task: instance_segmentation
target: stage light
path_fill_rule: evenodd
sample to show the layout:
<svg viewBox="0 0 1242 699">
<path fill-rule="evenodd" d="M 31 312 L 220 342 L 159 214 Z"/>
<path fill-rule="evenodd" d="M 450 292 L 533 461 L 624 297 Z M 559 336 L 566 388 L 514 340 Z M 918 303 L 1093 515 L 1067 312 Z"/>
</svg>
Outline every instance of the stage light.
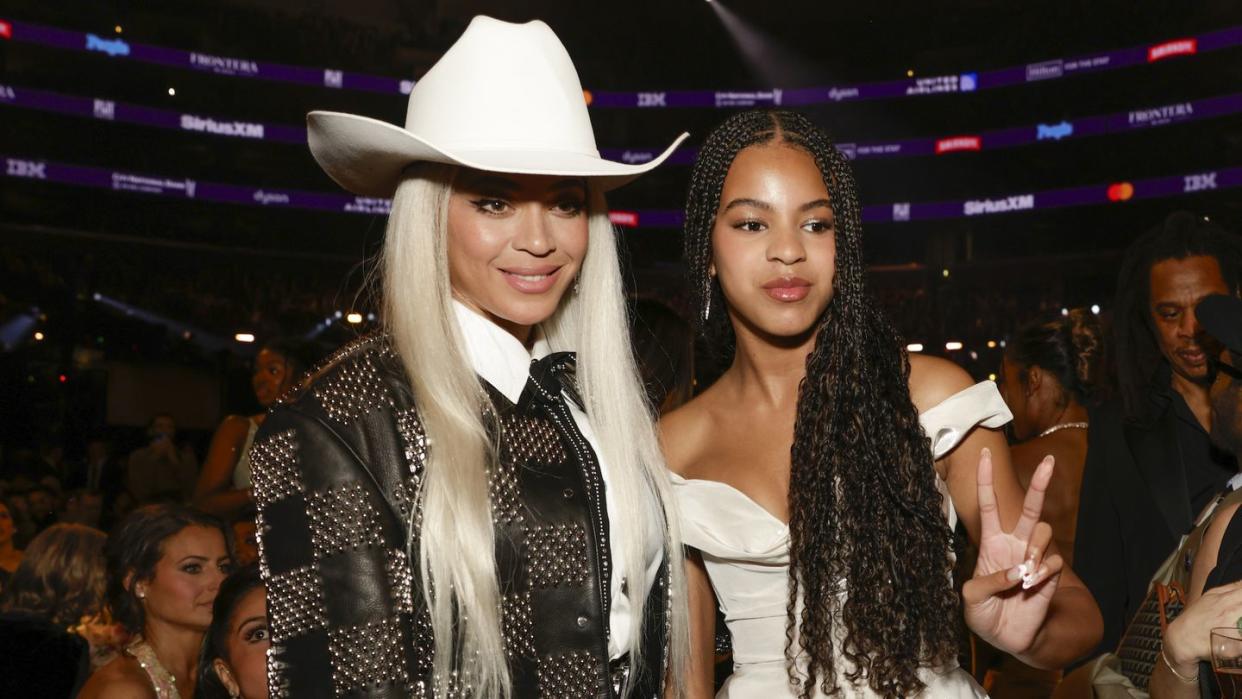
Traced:
<svg viewBox="0 0 1242 699">
<path fill-rule="evenodd" d="M 924 345 L 920 343 L 912 343 L 908 344 L 906 348 L 908 352 L 922 352 L 924 349 Z"/>
<path fill-rule="evenodd" d="M 914 77 L 914 73 L 915 73 L 913 69 L 908 69 L 906 72 L 907 77 L 910 78 Z"/>
<path fill-rule="evenodd" d="M 64 374 L 60 374 L 58 377 L 59 382 L 63 384 L 68 382 L 67 381 L 67 376 Z"/>
<path fill-rule="evenodd" d="M 339 319 L 343 317 L 343 312 L 339 310 L 338 310 L 334 312 L 334 318 Z"/>
<path fill-rule="evenodd" d="M 376 319 L 376 315 L 373 313 L 368 313 L 366 317 L 368 321 L 374 322 Z"/>
<path fill-rule="evenodd" d="M 122 25 L 118 24 L 114 26 L 114 29 L 115 33 L 119 35 L 123 33 L 123 29 Z"/>
<path fill-rule="evenodd" d="M 1061 311 L 1061 315 L 1064 316 L 1068 316 L 1069 312 L 1067 308 L 1062 308 Z"/>
<path fill-rule="evenodd" d="M 43 341 L 45 338 L 44 334 L 41 332 L 35 332 L 33 337 L 37 341 Z"/>
<path fill-rule="evenodd" d="M 986 346 L 990 349 L 992 349 L 997 347 L 997 342 L 994 340 L 991 340 L 987 341 Z"/>
<path fill-rule="evenodd" d="M 942 270 L 942 276 L 945 278 L 949 278 L 950 274 L 950 273 L 949 269 L 945 268 L 943 269 Z"/>
<path fill-rule="evenodd" d="M 955 351 L 963 349 L 963 343 L 959 341 L 950 341 L 945 343 L 945 349 L 948 351 Z"/>
<path fill-rule="evenodd" d="M 351 324 L 360 324 L 363 320 L 363 316 L 359 313 L 351 312 L 346 317 L 347 322 Z"/>
<path fill-rule="evenodd" d="M 1100 307 L 1098 304 L 1094 304 L 1091 306 L 1091 310 L 1093 314 L 1098 315 L 1100 312 Z"/>
<path fill-rule="evenodd" d="M 239 333 L 235 334 L 234 338 L 237 342 L 246 343 L 253 343 L 255 340 L 255 336 L 251 333 Z"/>
<path fill-rule="evenodd" d="M 978 356 L 977 352 L 972 350 L 969 354 L 972 360 L 976 361 L 978 360 Z"/>
<path fill-rule="evenodd" d="M 176 94 L 175 88 L 171 87 L 167 91 L 169 96 L 175 96 Z"/>
<path fill-rule="evenodd" d="M 994 383 L 997 379 L 997 375 L 994 373 L 990 373 L 988 376 L 989 380 L 994 381 Z"/>
</svg>

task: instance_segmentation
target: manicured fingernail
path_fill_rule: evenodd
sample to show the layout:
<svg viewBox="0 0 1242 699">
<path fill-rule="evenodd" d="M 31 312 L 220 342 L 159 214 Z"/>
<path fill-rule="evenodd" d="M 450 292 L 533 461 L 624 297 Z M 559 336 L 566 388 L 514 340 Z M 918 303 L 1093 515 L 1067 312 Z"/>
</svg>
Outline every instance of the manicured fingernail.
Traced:
<svg viewBox="0 0 1242 699">
<path fill-rule="evenodd" d="M 981 457 L 986 457 L 990 458 L 991 454 L 990 449 L 986 447 L 983 447 L 981 451 Z"/>
<path fill-rule="evenodd" d="M 1047 574 L 1047 567 L 1041 567 L 1036 573 L 1028 577 L 1024 577 L 1022 587 L 1026 591 L 1042 580 Z"/>
<path fill-rule="evenodd" d="M 1035 572 L 1036 568 L 1034 557 L 1034 554 L 1022 564 L 1025 571 Z"/>
<path fill-rule="evenodd" d="M 1007 575 L 1007 579 L 1011 582 L 1015 582 L 1022 578 L 1024 578 L 1026 574 L 1026 568 L 1025 564 L 1021 564 L 1012 568 L 1011 568 Z"/>
</svg>

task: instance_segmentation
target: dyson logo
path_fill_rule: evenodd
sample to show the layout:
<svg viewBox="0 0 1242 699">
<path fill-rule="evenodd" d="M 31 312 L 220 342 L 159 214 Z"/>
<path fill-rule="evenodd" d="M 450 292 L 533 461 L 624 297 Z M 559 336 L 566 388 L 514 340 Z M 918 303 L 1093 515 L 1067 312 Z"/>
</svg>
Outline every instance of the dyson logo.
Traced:
<svg viewBox="0 0 1242 699">
<path fill-rule="evenodd" d="M 267 192 L 258 189 L 253 196 L 254 201 L 262 205 L 277 204 L 288 204 L 290 200 L 288 194 L 283 193 Z"/>
<path fill-rule="evenodd" d="M 859 97 L 860 93 L 858 87 L 848 87 L 846 88 L 833 88 L 829 90 L 828 95 L 829 99 L 837 102 L 849 99 L 854 99 Z"/>
<path fill-rule="evenodd" d="M 633 151 L 625 150 L 621 157 L 622 162 L 629 164 L 638 164 L 650 162 L 654 157 L 651 152 L 643 151 Z"/>
</svg>

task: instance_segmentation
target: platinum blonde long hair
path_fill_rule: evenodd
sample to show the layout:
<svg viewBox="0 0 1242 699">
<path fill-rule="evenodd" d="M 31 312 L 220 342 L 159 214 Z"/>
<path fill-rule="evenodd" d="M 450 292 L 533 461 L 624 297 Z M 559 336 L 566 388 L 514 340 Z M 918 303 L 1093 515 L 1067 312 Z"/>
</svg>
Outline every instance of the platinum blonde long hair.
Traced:
<svg viewBox="0 0 1242 699">
<path fill-rule="evenodd" d="M 393 198 L 380 265 L 385 325 L 407 373 L 430 446 L 422 489 L 421 524 L 411 518 L 410 527 L 420 526 L 416 555 L 435 641 L 434 668 L 438 695 L 446 691 L 453 675 L 473 686 L 475 697 L 509 697 L 513 693 L 505 653 L 488 475 L 497 458 L 495 443 L 482 418 L 487 397 L 467 357 L 454 316 L 447 250 L 447 211 L 456 167 L 424 163 L 408 172 Z M 676 602 L 669 611 L 669 678 L 683 677 L 689 647 L 680 536 L 666 471 L 632 353 L 615 237 L 601 190 L 588 180 L 589 249 L 579 272 L 577 292 L 568 292 L 553 316 L 540 325 L 553 351 L 576 350 L 579 388 L 609 472 L 611 508 L 621 518 L 609 527 L 628 531 L 622 560 L 613 564 L 629 580 L 645 580 L 645 551 L 654 538 L 669 558 L 670 584 Z M 631 662 L 639 662 L 645 599 L 637 594 L 631 602 Z M 635 665 L 631 672 L 664 672 L 665 668 L 641 668 Z"/>
</svg>

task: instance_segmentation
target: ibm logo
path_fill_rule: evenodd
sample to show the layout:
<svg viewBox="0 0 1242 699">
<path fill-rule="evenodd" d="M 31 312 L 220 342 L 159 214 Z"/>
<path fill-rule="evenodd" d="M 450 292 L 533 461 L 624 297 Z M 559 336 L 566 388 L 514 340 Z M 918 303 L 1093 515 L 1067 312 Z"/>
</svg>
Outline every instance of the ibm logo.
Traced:
<svg viewBox="0 0 1242 699">
<path fill-rule="evenodd" d="M 6 174 L 11 176 L 33 179 L 47 180 L 46 162 L 40 162 L 17 159 L 6 159 Z"/>
<path fill-rule="evenodd" d="M 666 107 L 666 92 L 639 92 L 638 96 L 637 107 Z"/>
<path fill-rule="evenodd" d="M 1184 192 L 1188 193 L 1199 191 L 1213 190 L 1217 189 L 1216 172 L 1208 172 L 1206 173 L 1188 175 L 1184 177 Z"/>
<path fill-rule="evenodd" d="M 323 78 L 325 87 L 340 88 L 343 86 L 343 71 L 326 69 L 325 68 Z"/>
</svg>

